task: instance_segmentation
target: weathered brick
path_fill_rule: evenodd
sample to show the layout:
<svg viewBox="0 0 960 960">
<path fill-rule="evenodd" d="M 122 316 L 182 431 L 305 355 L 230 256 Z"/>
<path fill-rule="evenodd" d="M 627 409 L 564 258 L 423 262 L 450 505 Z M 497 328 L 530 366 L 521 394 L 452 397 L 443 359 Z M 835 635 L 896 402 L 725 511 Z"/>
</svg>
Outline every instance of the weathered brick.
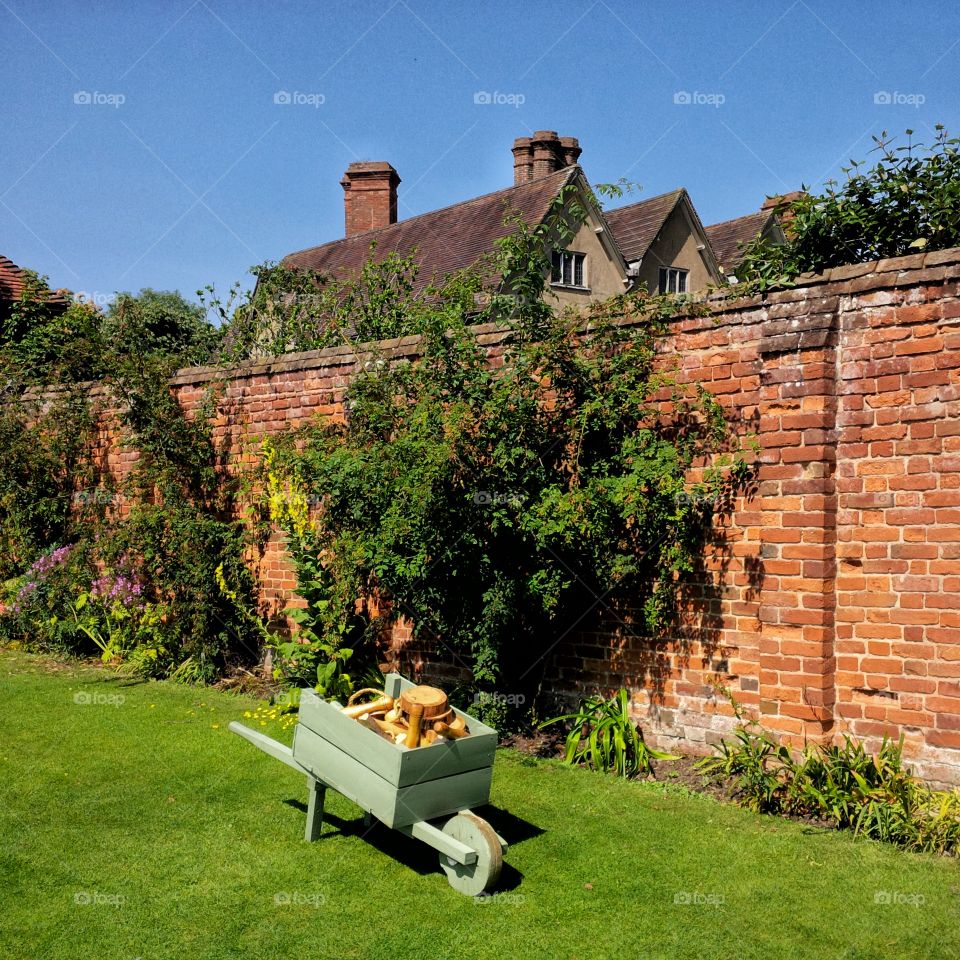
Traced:
<svg viewBox="0 0 960 960">
<path fill-rule="evenodd" d="M 545 688 L 573 702 L 585 691 L 632 688 L 636 713 L 670 746 L 702 752 L 730 727 L 729 706 L 712 691 L 711 679 L 728 677 L 740 700 L 757 711 L 765 725 L 794 744 L 847 732 L 871 740 L 909 728 L 907 750 L 923 754 L 922 767 L 960 783 L 960 352 L 959 249 L 840 268 L 790 289 L 735 301 L 711 299 L 708 316 L 679 317 L 661 345 L 659 361 L 685 384 L 701 383 L 720 400 L 738 433 L 757 435 L 762 451 L 754 485 L 717 524 L 717 540 L 687 595 L 678 627 L 659 645 L 644 636 L 640 611 L 604 601 L 557 644 L 549 659 Z M 239 365 L 225 385 L 227 400 L 214 429 L 236 468 L 256 463 L 249 440 L 307 423 L 311 417 L 341 420 L 344 392 L 366 359 L 342 347 Z M 401 621 L 387 638 L 391 657 L 413 674 L 458 682 L 463 670 L 449 657 L 414 642 L 410 622 Z M 280 540 L 273 539 L 260 560 L 250 555 L 264 609 L 277 610 L 288 604 L 295 580 Z M 190 416 L 221 370 L 179 370 L 172 387 Z M 105 461 L 119 479 L 131 469 L 137 454 L 115 445 L 117 426 L 104 425 Z M 476 330 L 491 367 L 502 367 L 509 333 L 490 323 Z M 381 344 L 387 356 L 416 360 L 418 339 L 406 336 Z"/>
</svg>

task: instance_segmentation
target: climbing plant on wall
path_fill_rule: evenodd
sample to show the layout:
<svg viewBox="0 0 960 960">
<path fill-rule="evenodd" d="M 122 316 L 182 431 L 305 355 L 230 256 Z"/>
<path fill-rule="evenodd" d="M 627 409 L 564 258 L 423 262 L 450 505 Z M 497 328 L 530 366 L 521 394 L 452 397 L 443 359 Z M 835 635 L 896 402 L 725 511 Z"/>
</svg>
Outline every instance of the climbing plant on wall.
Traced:
<svg viewBox="0 0 960 960">
<path fill-rule="evenodd" d="M 629 597 L 641 610 L 639 630 L 655 634 L 670 627 L 684 578 L 695 570 L 705 545 L 715 505 L 749 473 L 748 458 L 730 434 L 720 405 L 705 389 L 680 385 L 656 358 L 665 319 L 678 307 L 670 298 L 624 297 L 594 307 L 586 317 L 557 314 L 544 299 L 548 249 L 571 231 L 570 207 L 560 197 L 555 217 L 534 228 L 514 219 L 512 232 L 498 247 L 496 263 L 503 281 L 482 312 L 464 310 L 463 287 L 455 280 L 407 320 L 422 339 L 414 363 L 372 353 L 346 394 L 344 419 L 318 423 L 270 446 L 270 470 L 275 479 L 287 477 L 317 505 L 308 534 L 285 527 L 319 561 L 336 625 L 348 621 L 367 597 L 377 597 L 376 609 L 409 619 L 417 636 L 468 666 L 478 690 L 533 690 L 556 640 L 600 603 Z M 505 323 L 510 336 L 493 365 L 470 325 L 492 319 Z"/>
</svg>

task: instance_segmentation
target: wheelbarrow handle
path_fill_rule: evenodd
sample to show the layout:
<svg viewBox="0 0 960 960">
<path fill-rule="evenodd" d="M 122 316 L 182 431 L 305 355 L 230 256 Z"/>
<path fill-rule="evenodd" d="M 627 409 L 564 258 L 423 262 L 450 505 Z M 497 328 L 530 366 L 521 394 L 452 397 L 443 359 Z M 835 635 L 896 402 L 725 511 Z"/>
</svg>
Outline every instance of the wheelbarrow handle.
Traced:
<svg viewBox="0 0 960 960">
<path fill-rule="evenodd" d="M 232 721 L 229 725 L 229 730 L 245 739 L 264 752 L 303 774 L 313 776 L 307 769 L 294 759 L 291 748 L 263 734 L 236 721 Z"/>
</svg>

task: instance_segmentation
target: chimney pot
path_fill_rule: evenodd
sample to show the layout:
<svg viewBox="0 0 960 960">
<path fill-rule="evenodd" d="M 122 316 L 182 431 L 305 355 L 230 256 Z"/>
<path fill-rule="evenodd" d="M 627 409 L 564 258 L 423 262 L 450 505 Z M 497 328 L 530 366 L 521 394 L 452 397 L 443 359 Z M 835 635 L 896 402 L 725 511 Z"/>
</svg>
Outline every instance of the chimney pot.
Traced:
<svg viewBox="0 0 960 960">
<path fill-rule="evenodd" d="M 512 149 L 514 160 L 514 185 L 524 183 L 532 179 L 532 154 L 531 139 L 527 137 L 520 137 L 515 139 Z"/>
<path fill-rule="evenodd" d="M 345 228 L 347 237 L 360 233 L 397 223 L 397 187 L 402 180 L 390 163 L 382 161 L 351 162 L 340 182 L 344 190 L 345 216 Z"/>
<path fill-rule="evenodd" d="M 805 191 L 793 191 L 780 195 L 776 195 L 766 198 L 761 208 L 763 210 L 772 210 L 778 207 L 785 208 L 789 208 L 792 203 L 801 197 L 805 195 Z"/>
<path fill-rule="evenodd" d="M 548 130 L 535 131 L 531 139 L 532 151 L 532 178 L 536 179 L 550 174 L 564 167 L 562 147 L 556 132 Z"/>
<path fill-rule="evenodd" d="M 574 137 L 562 137 L 559 139 L 563 160 L 563 166 L 570 166 L 577 163 L 582 152 L 582 148 L 579 145 L 578 139 Z"/>
</svg>

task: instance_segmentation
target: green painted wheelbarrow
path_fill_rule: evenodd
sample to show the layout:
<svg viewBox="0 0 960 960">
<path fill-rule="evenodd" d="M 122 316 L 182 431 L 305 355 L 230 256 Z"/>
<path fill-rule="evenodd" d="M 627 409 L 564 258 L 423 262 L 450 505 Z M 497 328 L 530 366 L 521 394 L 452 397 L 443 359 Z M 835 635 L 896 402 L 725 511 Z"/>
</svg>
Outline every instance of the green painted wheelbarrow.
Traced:
<svg viewBox="0 0 960 960">
<path fill-rule="evenodd" d="M 455 713 L 467 723 L 470 736 L 406 750 L 340 712 L 340 708 L 308 690 L 303 693 L 292 749 L 238 722 L 230 722 L 229 729 L 307 777 L 308 807 L 305 840 L 312 842 L 320 838 L 326 788 L 332 788 L 361 807 L 369 824 L 371 815 L 393 829 L 427 843 L 439 852 L 441 866 L 454 890 L 472 896 L 492 890 L 498 881 L 507 844 L 486 821 L 470 810 L 489 801 L 497 732 L 457 709 Z M 395 699 L 412 683 L 396 673 L 385 676 L 385 693 Z"/>
</svg>

